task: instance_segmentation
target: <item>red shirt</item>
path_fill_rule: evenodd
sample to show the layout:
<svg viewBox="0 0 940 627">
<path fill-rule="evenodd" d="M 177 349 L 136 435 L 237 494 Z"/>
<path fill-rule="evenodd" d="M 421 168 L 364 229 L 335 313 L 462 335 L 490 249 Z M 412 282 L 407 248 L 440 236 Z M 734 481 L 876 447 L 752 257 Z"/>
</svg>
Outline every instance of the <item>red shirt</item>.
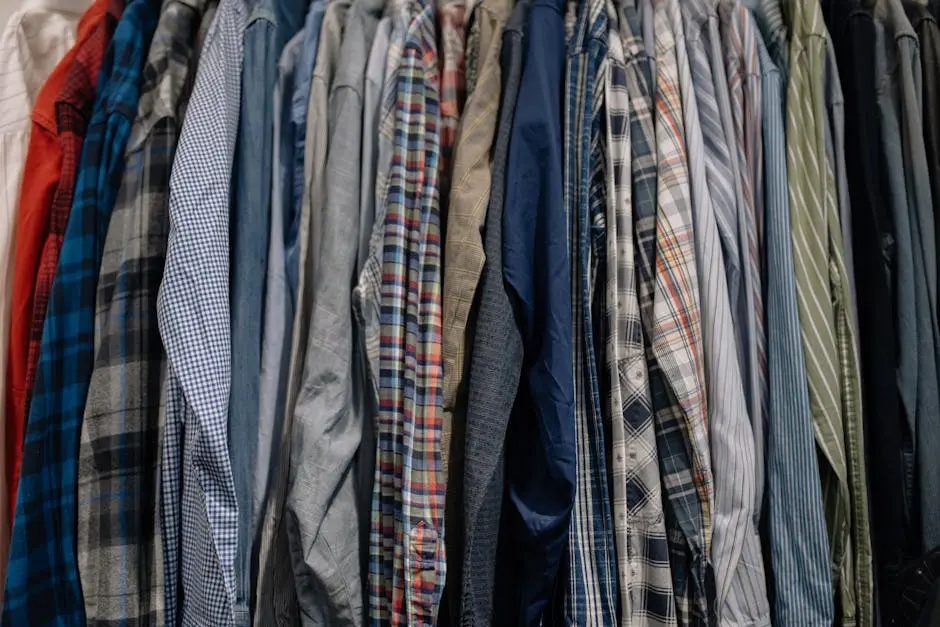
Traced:
<svg viewBox="0 0 940 627">
<path fill-rule="evenodd" d="M 6 439 L 6 476 L 9 483 L 10 517 L 14 515 L 22 456 L 24 434 L 39 355 L 44 319 L 72 202 L 78 164 L 87 123 L 92 111 L 100 65 L 123 8 L 123 0 L 96 0 L 79 21 L 76 43 L 55 68 L 38 94 L 32 114 L 32 127 L 20 195 L 15 246 L 13 294 L 7 376 Z"/>
</svg>

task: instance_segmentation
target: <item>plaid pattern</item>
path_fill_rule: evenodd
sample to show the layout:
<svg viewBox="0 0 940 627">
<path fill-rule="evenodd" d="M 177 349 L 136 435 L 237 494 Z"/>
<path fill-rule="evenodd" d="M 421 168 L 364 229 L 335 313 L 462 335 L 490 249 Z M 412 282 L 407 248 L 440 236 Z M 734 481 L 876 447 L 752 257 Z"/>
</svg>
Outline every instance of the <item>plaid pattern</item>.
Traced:
<svg viewBox="0 0 940 627">
<path fill-rule="evenodd" d="M 405 38 L 397 78 L 394 146 L 388 179 L 382 268 L 379 412 L 376 421 L 377 439 L 376 470 L 371 519 L 368 593 L 370 624 L 434 624 L 442 593 L 446 569 L 443 535 L 445 489 L 441 465 L 442 403 L 441 312 L 441 245 L 438 180 L 440 159 L 440 100 L 433 9 L 411 2 L 403 10 L 414 16 Z"/>
<path fill-rule="evenodd" d="M 706 413 L 702 364 L 697 273 L 692 246 L 689 189 L 677 71 L 674 36 L 662 0 L 657 0 L 653 14 L 656 52 L 655 131 L 652 111 L 642 108 L 632 111 L 634 181 L 656 176 L 656 194 L 647 189 L 653 182 L 645 180 L 646 189 L 635 200 L 635 226 L 640 262 L 640 292 L 641 315 L 647 334 L 647 348 L 660 466 L 667 497 L 666 522 L 670 543 L 670 558 L 679 624 L 700 623 L 708 619 L 708 567 L 711 531 L 712 483 L 705 419 Z M 654 142 L 658 154 L 652 154 Z"/>
<path fill-rule="evenodd" d="M 15 334 L 22 333 L 28 334 L 25 364 L 11 352 L 8 375 L 12 384 L 8 397 L 13 404 L 6 425 L 13 428 L 6 437 L 20 449 L 24 440 L 30 404 L 36 377 L 45 318 L 74 195 L 75 184 L 82 147 L 93 105 L 103 59 L 124 6 L 123 0 L 105 0 L 107 7 L 105 18 L 92 30 L 84 44 L 78 48 L 65 80 L 65 84 L 54 105 L 56 127 L 61 147 L 61 170 L 48 215 L 48 229 L 37 264 L 31 307 L 31 319 L 27 320 L 27 328 L 18 328 L 14 314 L 14 326 L 11 330 L 11 343 L 19 341 Z M 22 461 L 21 456 L 10 454 L 7 461 L 13 463 L 10 481 L 10 516 L 14 516 Z M 23 270 L 22 265 L 16 262 L 17 273 Z"/>
<path fill-rule="evenodd" d="M 610 391 L 613 520 L 618 562 L 622 627 L 639 624 L 661 627 L 675 627 L 677 622 L 663 511 L 662 494 L 638 295 L 633 220 L 633 194 L 630 114 L 631 108 L 626 57 L 616 21 L 611 20 L 609 36 L 606 100 L 608 155 L 607 176 L 608 195 L 607 216 L 607 360 Z M 622 7 L 626 32 L 636 21 L 635 8 L 626 3 Z M 643 52 L 636 49 L 638 42 L 628 35 L 630 64 L 636 64 Z"/>
<path fill-rule="evenodd" d="M 156 300 L 164 263 L 168 230 L 168 199 L 170 173 L 186 96 L 184 87 L 195 59 L 195 40 L 208 0 L 171 2 L 163 9 L 142 76 L 140 103 L 125 158 L 127 165 L 107 232 L 98 282 L 95 322 L 96 355 L 81 432 L 78 497 L 83 506 L 79 518 L 77 548 L 88 624 L 164 624 L 162 539 L 159 530 L 157 476 L 162 411 L 161 392 L 165 371 L 165 355 L 156 322 Z"/>
<path fill-rule="evenodd" d="M 616 620 L 617 591 L 616 566 L 610 499 L 608 489 L 603 420 L 601 407 L 592 315 L 598 266 L 606 257 L 603 248 L 606 196 L 604 186 L 606 181 L 603 134 L 603 92 L 605 81 L 608 20 L 604 0 L 581 3 L 577 22 L 569 46 L 566 75 L 564 162 L 565 181 L 564 194 L 568 225 L 572 294 L 572 322 L 577 480 L 569 546 L 569 576 L 565 612 L 568 623 L 582 625 L 613 625 Z"/>
<path fill-rule="evenodd" d="M 170 178 L 169 218 L 170 228 L 164 273 L 157 301 L 158 322 L 168 361 L 164 442 L 162 447 L 160 487 L 167 627 L 179 624 L 227 627 L 234 624 L 234 566 L 237 544 L 237 510 L 232 469 L 228 453 L 228 405 L 231 376 L 229 274 L 230 181 L 239 119 L 244 34 L 247 18 L 242 0 L 222 0 L 207 33 Z"/>
<path fill-rule="evenodd" d="M 767 416 L 768 377 L 762 287 L 764 249 L 763 242 L 763 163 L 761 129 L 760 69 L 756 39 L 756 26 L 748 10 L 735 1 L 721 0 L 718 5 L 724 61 L 733 120 L 734 153 L 737 160 L 740 186 L 744 203 L 738 210 L 739 229 L 743 245 L 744 325 L 739 331 L 742 342 L 745 389 L 753 430 L 757 463 L 755 467 L 756 476 L 755 511 L 760 513 L 764 486 L 764 438 Z"/>
<path fill-rule="evenodd" d="M 124 151 L 133 121 L 127 116 L 137 108 L 138 84 L 147 46 L 156 25 L 159 1 L 135 0 L 126 8 L 102 63 L 95 107 L 85 136 L 71 212 L 50 297 L 24 448 L 24 459 L 6 588 L 3 622 L 9 625 L 39 625 L 82 622 L 84 612 L 75 549 L 76 503 L 79 433 L 94 357 L 94 300 L 104 237 L 124 168 Z"/>
<path fill-rule="evenodd" d="M 442 213 L 446 216 L 446 205 L 449 201 L 454 151 L 462 111 L 466 97 L 465 70 L 465 24 L 466 8 L 463 0 L 455 0 L 440 7 L 437 12 L 437 22 L 440 40 L 440 108 L 441 112 L 440 127 L 440 195 L 442 206 Z"/>
</svg>

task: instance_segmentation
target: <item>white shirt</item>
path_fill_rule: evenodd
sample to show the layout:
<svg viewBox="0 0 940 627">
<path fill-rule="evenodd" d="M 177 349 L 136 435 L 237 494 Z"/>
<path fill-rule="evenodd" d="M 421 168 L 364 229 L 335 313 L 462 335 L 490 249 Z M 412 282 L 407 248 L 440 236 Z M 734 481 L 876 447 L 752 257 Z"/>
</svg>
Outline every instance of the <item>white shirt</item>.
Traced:
<svg viewBox="0 0 940 627">
<path fill-rule="evenodd" d="M 90 0 L 24 0 L 19 10 L 12 14 L 0 36 L 0 408 L 5 407 L 6 367 L 13 282 L 13 268 L 16 221 L 20 187 L 29 139 L 31 112 L 39 91 L 50 73 L 75 41 L 78 21 Z M 6 481 L 0 483 L 0 586 L 5 575 L 6 555 L 9 539 Z M 0 441 L 0 468 L 5 467 L 4 453 L 6 446 Z M 4 433 L 0 430 L 1 441 Z"/>
</svg>

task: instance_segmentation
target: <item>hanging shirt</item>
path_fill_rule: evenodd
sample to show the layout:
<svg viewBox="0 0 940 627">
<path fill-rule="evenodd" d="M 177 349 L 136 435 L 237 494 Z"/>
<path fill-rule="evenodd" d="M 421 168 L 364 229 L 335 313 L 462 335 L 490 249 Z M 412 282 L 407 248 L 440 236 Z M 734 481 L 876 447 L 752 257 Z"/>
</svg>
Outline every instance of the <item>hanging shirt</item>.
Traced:
<svg viewBox="0 0 940 627">
<path fill-rule="evenodd" d="M 612 509 L 615 545 L 617 550 L 621 627 L 630 627 L 638 622 L 667 627 L 677 624 L 663 512 L 663 501 L 637 288 L 636 249 L 633 228 L 633 197 L 630 112 L 632 107 L 629 84 L 636 80 L 639 64 L 646 61 L 642 45 L 633 33 L 639 29 L 639 17 L 632 2 L 621 2 L 618 30 L 617 14 L 611 16 L 608 40 L 608 66 L 605 102 L 607 117 L 607 237 L 606 254 L 607 276 L 606 296 L 607 320 L 606 356 L 610 380 Z"/>
<path fill-rule="evenodd" d="M 787 120 L 789 189 L 795 273 L 811 407 L 820 455 L 820 469 L 834 575 L 839 579 L 843 621 L 869 624 L 872 619 L 871 560 L 861 426 L 859 378 L 854 324 L 849 307 L 851 297 L 843 259 L 835 180 L 825 154 L 824 78 L 827 36 L 818 3 L 803 0 L 789 7 L 790 49 Z"/>
<path fill-rule="evenodd" d="M 692 199 L 693 233 L 701 303 L 707 397 L 709 439 L 715 486 L 715 506 L 712 547 L 716 584 L 716 610 L 720 622 L 735 624 L 770 625 L 770 610 L 767 598 L 763 560 L 756 522 L 759 507 L 754 438 L 744 392 L 744 384 L 739 365 L 736 339 L 714 206 L 713 196 L 726 201 L 716 167 L 708 168 L 705 163 L 711 155 L 705 148 L 699 112 L 699 101 L 711 129 L 717 124 L 714 92 L 704 88 L 696 93 L 694 75 L 705 88 L 712 86 L 712 69 L 703 53 L 702 29 L 690 29 L 693 38 L 688 44 L 696 53 L 692 64 L 687 56 L 687 41 L 680 37 L 676 48 L 685 124 Z M 674 32 L 682 33 L 677 4 L 670 2 L 668 6 L 675 11 Z"/>
<path fill-rule="evenodd" d="M 448 535 L 462 532 L 463 547 L 460 594 L 460 622 L 470 626 L 492 624 L 498 601 L 501 609 L 512 607 L 505 599 L 514 597 L 521 582 L 503 576 L 498 567 L 499 530 L 507 469 L 505 465 L 506 435 L 522 369 L 523 347 L 521 330 L 515 321 L 507 284 L 503 280 L 503 232 L 504 202 L 508 191 L 507 170 L 510 140 L 523 66 L 524 27 L 531 5 L 528 0 L 522 0 L 515 5 L 502 33 L 498 70 L 501 76 L 501 101 L 492 152 L 492 171 L 482 250 L 486 263 L 481 265 L 478 318 L 468 365 L 465 445 L 466 457 L 463 475 L 462 529 L 448 528 Z M 468 117 L 479 99 L 475 89 L 468 103 Z M 493 84 L 481 70 L 480 84 Z M 515 566 L 510 556 L 503 565 Z M 449 578 L 448 586 L 456 580 Z"/>
<path fill-rule="evenodd" d="M 766 260 L 767 351 L 769 384 L 768 398 L 767 471 L 767 519 L 774 595 L 773 624 L 796 625 L 830 625 L 834 617 L 832 582 L 829 561 L 829 543 L 826 529 L 806 377 L 795 281 L 788 190 L 784 118 L 785 78 L 772 59 L 762 40 L 757 39 L 758 53 L 762 72 L 761 95 L 765 182 L 764 216 Z"/>
<path fill-rule="evenodd" d="M 155 316 L 158 289 L 162 278 L 169 224 L 169 176 L 201 42 L 198 38 L 215 12 L 209 1 L 171 1 L 163 9 L 142 74 L 141 95 L 125 158 L 127 164 L 107 231 L 97 287 L 95 321 L 95 360 L 81 430 L 78 485 L 79 513 L 77 550 L 87 622 L 94 624 L 125 621 L 163 624 L 165 619 L 162 538 L 159 527 L 158 464 L 163 418 L 162 388 L 165 376 L 165 355 Z"/>
<path fill-rule="evenodd" d="M 43 84 L 75 41 L 77 24 L 81 13 L 88 5 L 87 0 L 27 0 L 8 19 L 0 37 L 0 91 L 3 95 L 3 105 L 0 111 L 0 182 L 0 273 L 0 383 L 0 405 L 7 420 L 14 417 L 7 409 L 12 403 L 8 401 L 7 376 L 8 350 L 18 339 L 7 335 L 14 305 L 14 263 L 20 189 L 32 129 L 31 112 L 43 93 Z M 5 480 L 0 486 L 0 585 L 6 568 L 11 516 L 15 505 L 16 485 L 9 481 L 18 474 L 23 434 L 21 421 L 15 430 L 8 427 L 0 433 L 0 463 L 7 472 Z M 30 182 L 35 181 L 36 177 L 30 170 Z"/>
<path fill-rule="evenodd" d="M 83 621 L 84 611 L 75 550 L 77 515 L 76 498 L 79 442 L 83 411 L 94 362 L 95 295 L 104 239 L 125 165 L 124 154 L 138 100 L 141 71 L 158 16 L 159 4 L 156 0 L 135 0 L 128 5 L 102 63 L 95 105 L 81 153 L 72 206 L 44 325 L 36 383 L 29 416 L 5 598 L 3 623 L 40 625 Z"/>
<path fill-rule="evenodd" d="M 82 19 L 76 44 L 63 58 L 39 92 L 32 113 L 32 131 L 19 204 L 14 253 L 13 308 L 11 314 L 4 411 L 6 415 L 6 463 L 9 485 L 10 519 L 14 512 L 21 465 L 28 403 L 33 387 L 47 305 L 71 205 L 81 148 L 94 100 L 101 62 L 123 7 L 122 0 L 97 0 Z"/>
<path fill-rule="evenodd" d="M 572 306 L 572 331 L 575 404 L 576 486 L 568 554 L 568 588 L 565 604 L 565 615 L 571 624 L 612 625 L 616 620 L 617 574 L 604 436 L 604 424 L 597 363 L 604 363 L 603 355 L 598 356 L 594 338 L 595 320 L 604 316 L 604 299 L 596 300 L 596 277 L 603 274 L 606 239 L 605 143 L 601 137 L 603 94 L 606 79 L 607 15 L 603 0 L 580 3 L 575 29 L 569 43 L 565 78 L 564 193 L 568 229 Z M 599 302 L 600 306 L 594 315 L 594 307 Z"/>
<path fill-rule="evenodd" d="M 525 354 L 521 378 L 506 438 L 506 487 L 500 545 L 514 548 L 513 554 L 500 561 L 497 576 L 498 601 L 494 616 L 517 624 L 538 625 L 552 596 L 569 538 L 576 479 L 573 372 L 571 270 L 564 191 L 562 116 L 564 110 L 561 89 L 565 57 L 562 11 L 564 3 L 557 0 L 535 0 L 529 13 L 524 64 L 510 139 L 502 235 L 503 276 L 522 336 Z"/>
<path fill-rule="evenodd" d="M 198 624 L 230 627 L 235 624 L 235 565 L 238 511 L 228 446 L 228 408 L 231 371 L 229 272 L 230 183 L 239 118 L 242 73 L 243 35 L 248 11 L 241 0 L 222 0 L 205 40 L 172 171 L 170 182 L 170 230 L 165 268 L 157 303 L 159 329 L 167 352 L 166 423 L 161 462 L 161 521 L 164 540 L 164 563 L 167 626 Z"/>
</svg>

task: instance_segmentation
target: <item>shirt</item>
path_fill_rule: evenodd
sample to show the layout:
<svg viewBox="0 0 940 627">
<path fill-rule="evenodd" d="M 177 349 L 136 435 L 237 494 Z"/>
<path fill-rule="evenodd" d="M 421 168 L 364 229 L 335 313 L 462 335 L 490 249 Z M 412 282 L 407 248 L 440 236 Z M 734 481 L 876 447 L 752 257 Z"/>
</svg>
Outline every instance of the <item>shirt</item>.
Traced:
<svg viewBox="0 0 940 627">
<path fill-rule="evenodd" d="M 451 0 L 438 7 L 435 17 L 436 24 L 439 31 L 441 71 L 441 164 L 440 168 L 441 184 L 441 204 L 446 218 L 449 202 L 454 160 L 454 150 L 461 121 L 461 114 L 466 97 L 464 40 L 465 36 L 466 6 L 463 0 Z M 444 461 L 446 478 L 447 467 L 445 452 Z"/>
<path fill-rule="evenodd" d="M 163 430 L 162 388 L 165 375 L 165 355 L 155 318 L 157 293 L 162 276 L 168 230 L 169 176 L 198 50 L 196 40 L 205 19 L 211 18 L 210 2 L 171 2 L 163 8 L 142 73 L 141 95 L 125 156 L 126 164 L 104 242 L 95 302 L 95 358 L 81 430 L 78 479 L 79 516 L 77 550 L 87 620 L 91 624 L 127 621 L 150 624 L 164 622 L 162 540 L 159 527 L 158 470 L 160 435 Z"/>
<path fill-rule="evenodd" d="M 642 45 L 635 35 L 639 25 L 639 17 L 633 3 L 621 3 L 619 20 L 611 19 L 608 46 L 608 68 L 605 101 L 607 115 L 608 195 L 606 224 L 607 320 L 606 354 L 611 385 L 609 398 L 611 419 L 612 500 L 615 543 L 617 551 L 620 601 L 620 626 L 625 627 L 641 622 L 662 626 L 675 626 L 677 622 L 663 511 L 663 502 L 637 288 L 636 244 L 633 231 L 633 197 L 630 112 L 632 107 L 629 83 L 646 60 Z"/>
<path fill-rule="evenodd" d="M 657 0 L 654 10 L 655 56 L 655 91 L 651 92 L 656 109 L 645 116 L 638 112 L 634 125 L 635 167 L 656 173 L 656 192 L 635 201 L 634 225 L 640 260 L 640 312 L 647 335 L 647 348 L 660 468 L 667 498 L 665 517 L 670 549 L 670 558 L 679 624 L 708 619 L 708 600 L 714 593 L 714 579 L 709 567 L 714 496 L 707 435 L 705 431 L 706 410 L 697 270 L 691 231 L 691 208 L 683 121 L 680 102 L 675 38 L 664 1 Z"/>
<path fill-rule="evenodd" d="M 565 614 L 569 623 L 611 625 L 616 621 L 617 577 L 606 455 L 598 366 L 605 358 L 596 351 L 592 311 L 597 305 L 595 280 L 605 258 L 606 173 L 606 145 L 601 135 L 603 92 L 606 79 L 607 15 L 603 0 L 579 3 L 576 25 L 569 43 L 565 77 L 564 142 L 565 208 L 567 217 L 572 301 L 572 333 L 575 404 L 576 488 L 568 553 L 568 591 L 565 603 Z M 604 299 L 601 295 L 599 318 L 603 316 Z"/>
<path fill-rule="evenodd" d="M 99 0 L 83 16 L 76 44 L 63 58 L 39 93 L 32 114 L 32 130 L 24 178 L 27 184 L 21 187 L 13 264 L 15 269 L 5 396 L 7 469 L 10 488 L 10 518 L 14 512 L 21 465 L 28 401 L 33 386 L 47 304 L 72 201 L 78 162 L 99 76 L 99 67 L 123 7 L 123 1 Z"/>
<path fill-rule="evenodd" d="M 506 563 L 513 565 L 512 557 L 498 551 L 505 482 L 510 470 L 506 465 L 507 431 L 520 380 L 523 361 L 523 342 L 521 330 L 515 321 L 507 283 L 503 279 L 503 231 L 504 201 L 508 192 L 507 171 L 510 142 L 523 65 L 524 36 L 523 31 L 531 3 L 523 0 L 515 5 L 502 33 L 499 67 L 502 83 L 499 118 L 492 150 L 492 171 L 483 245 L 486 260 L 480 276 L 478 317 L 467 374 L 467 392 L 465 444 L 466 460 L 463 475 L 463 529 L 450 527 L 447 538 L 462 532 L 463 549 L 459 611 L 461 623 L 468 626 L 492 624 L 496 608 L 511 608 L 521 582 L 501 576 Z M 475 89 L 468 104 L 468 116 L 477 97 Z M 454 585 L 454 578 L 449 578 L 448 585 Z"/>
<path fill-rule="evenodd" d="M 208 624 L 226 627 L 234 625 L 235 583 L 234 565 L 237 548 L 238 508 L 228 447 L 228 407 L 231 373 L 229 266 L 230 185 L 239 119 L 244 31 L 248 12 L 241 0 L 222 0 L 205 39 L 171 174 L 169 207 L 170 227 L 165 267 L 157 302 L 158 326 L 167 352 L 166 423 L 161 461 L 160 504 L 163 544 L 167 626 Z"/>
<path fill-rule="evenodd" d="M 794 625 L 831 625 L 834 619 L 833 592 L 829 560 L 829 543 L 826 528 L 806 376 L 795 280 L 788 189 L 786 143 L 784 120 L 785 79 L 762 41 L 757 38 L 758 52 L 761 68 L 761 97 L 765 179 L 764 196 L 764 222 L 765 226 L 767 351 L 769 388 L 768 392 L 766 520 L 773 594 L 773 624 Z"/>
<path fill-rule="evenodd" d="M 716 125 L 714 93 L 703 88 L 696 93 L 694 75 L 706 86 L 712 82 L 712 70 L 723 72 L 721 67 L 711 68 L 703 54 L 702 34 L 700 29 L 691 32 L 695 39 L 688 44 L 697 50 L 693 64 L 688 60 L 686 40 L 680 37 L 676 48 L 685 122 L 690 175 L 694 240 L 701 303 L 707 397 L 709 438 L 715 486 L 715 507 L 712 546 L 716 585 L 716 610 L 720 620 L 733 624 L 771 624 L 760 541 L 755 523 L 759 509 L 754 437 L 751 427 L 737 351 L 737 341 L 732 323 L 731 308 L 713 198 L 728 199 L 718 188 L 721 179 L 705 166 L 710 153 L 705 150 L 697 98 L 702 99 L 708 125 Z M 676 14 L 674 30 L 681 34 L 680 18 Z"/>
<path fill-rule="evenodd" d="M 571 108 L 561 89 L 565 61 L 563 1 L 535 0 L 528 14 L 523 67 L 509 145 L 502 230 L 503 277 L 523 340 L 524 356 L 520 380 L 506 436 L 505 487 L 500 545 L 516 549 L 499 561 L 496 584 L 499 596 L 494 616 L 523 625 L 538 625 L 551 599 L 561 569 L 569 541 L 576 486 L 576 462 L 573 325 L 571 272 L 578 260 L 570 258 L 567 231 L 569 201 L 565 198 L 563 115 Z"/>
<path fill-rule="evenodd" d="M 94 363 L 95 294 L 105 235 L 125 165 L 124 155 L 138 99 L 141 71 L 158 16 L 158 1 L 136 0 L 128 5 L 102 63 L 95 103 L 81 155 L 70 214 L 44 326 L 37 376 L 24 447 L 24 461 L 12 542 L 3 618 L 5 623 L 46 625 L 62 620 L 80 622 L 84 614 L 75 547 L 78 510 L 76 500 L 79 439 L 85 402 Z M 44 584 L 35 585 L 37 575 Z"/>
<path fill-rule="evenodd" d="M 84 0 L 29 0 L 10 16 L 0 36 L 0 92 L 4 93 L 0 112 L 0 155 L 3 165 L 0 171 L 0 263 L 5 270 L 0 271 L 0 381 L 6 382 L 8 354 L 11 338 L 5 333 L 10 327 L 11 313 L 14 303 L 14 261 L 20 186 L 32 129 L 31 112 L 43 93 L 43 84 L 75 41 L 79 15 L 89 3 Z M 0 461 L 6 469 L 17 467 L 0 486 L 0 548 L 0 583 L 5 570 L 6 552 L 9 542 L 9 522 L 15 503 L 16 487 L 9 482 L 17 473 L 22 439 L 22 428 L 11 434 L 9 428 L 0 434 Z M 0 406 L 8 420 L 13 417 L 7 412 L 9 391 L 4 384 L 0 389 Z M 31 182 L 38 178 L 31 174 Z"/>
<path fill-rule="evenodd" d="M 787 106 L 788 167 L 794 264 L 811 407 L 820 454 L 820 469 L 834 575 L 839 581 L 843 621 L 869 624 L 872 619 L 871 559 L 860 414 L 860 396 L 854 322 L 851 317 L 849 288 L 841 253 L 842 246 L 834 176 L 826 158 L 824 139 L 824 71 L 828 41 L 819 4 L 812 2 L 796 2 L 788 16 L 790 31 L 790 69 L 787 103 L 806 103 L 805 107 Z"/>
<path fill-rule="evenodd" d="M 440 78 L 432 7 L 411 3 L 400 9 L 413 17 L 404 40 L 398 74 L 394 115 L 396 130 L 388 179 L 382 267 L 380 360 L 382 375 L 379 387 L 376 470 L 369 549 L 369 623 L 424 624 L 436 622 L 447 569 L 443 535 L 445 489 L 441 459 L 442 414 L 441 303 L 441 220 L 439 200 L 440 130 L 441 111 Z"/>
</svg>

